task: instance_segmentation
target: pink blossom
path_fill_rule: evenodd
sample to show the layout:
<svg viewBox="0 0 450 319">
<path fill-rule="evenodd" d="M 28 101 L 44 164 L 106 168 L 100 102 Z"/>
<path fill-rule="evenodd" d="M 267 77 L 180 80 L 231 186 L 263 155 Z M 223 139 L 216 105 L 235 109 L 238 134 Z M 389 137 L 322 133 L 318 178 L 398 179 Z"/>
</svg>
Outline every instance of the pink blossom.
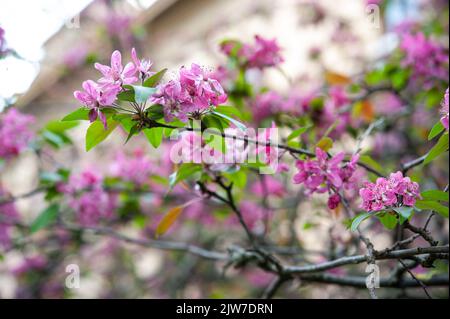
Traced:
<svg viewBox="0 0 450 319">
<path fill-rule="evenodd" d="M 135 68 L 136 69 L 140 76 L 141 80 L 145 81 L 148 78 L 154 75 L 156 73 L 150 71 L 153 64 L 153 62 L 149 60 L 141 59 L 137 58 L 137 53 L 135 48 L 132 48 L 131 55 Z"/>
<path fill-rule="evenodd" d="M 366 0 L 366 5 L 380 5 L 382 4 L 384 0 Z"/>
<path fill-rule="evenodd" d="M 403 102 L 398 98 L 396 94 L 390 93 L 384 93 L 384 92 L 375 95 L 373 100 L 375 108 L 378 114 L 388 116 L 398 114 L 406 109 Z"/>
<path fill-rule="evenodd" d="M 273 212 L 252 201 L 242 201 L 239 207 L 243 216 L 244 221 L 250 230 L 256 233 L 261 233 L 264 228 L 264 222 L 266 218 L 271 218 Z M 233 213 L 228 220 L 228 224 L 237 225 L 239 224 L 238 218 Z"/>
<path fill-rule="evenodd" d="M 7 109 L 7 111 L 0 115 L 0 158 L 9 159 L 21 153 L 28 145 L 30 141 L 34 138 L 34 134 L 29 127 L 33 124 L 35 120 L 33 116 L 24 114 L 13 108 Z"/>
<path fill-rule="evenodd" d="M 276 114 L 280 112 L 284 101 L 283 97 L 277 93 L 273 91 L 269 91 L 264 93 L 257 96 L 253 104 L 252 110 L 255 121 L 260 122 L 265 119 L 271 117 Z"/>
<path fill-rule="evenodd" d="M 316 159 L 302 160 L 297 161 L 296 166 L 299 171 L 294 177 L 292 181 L 296 184 L 304 184 L 307 189 L 306 193 L 308 194 L 329 192 L 330 196 L 328 204 L 330 208 L 336 208 L 340 201 L 340 196 L 334 196 L 339 194 L 339 191 L 351 188 L 352 177 L 356 170 L 357 163 L 359 159 L 359 155 L 354 155 L 349 162 L 345 163 L 344 162 L 345 153 L 340 153 L 329 159 L 326 152 L 319 148 L 316 148 Z"/>
<path fill-rule="evenodd" d="M 262 288 L 267 287 L 274 278 L 274 276 L 272 273 L 266 272 L 260 269 L 256 269 L 249 272 L 248 271 L 245 275 L 246 278 L 253 287 L 258 288 Z"/>
<path fill-rule="evenodd" d="M 157 92 L 151 98 L 151 102 L 155 104 L 160 104 L 164 106 L 165 120 L 170 121 L 176 118 L 186 122 L 188 118 L 199 118 L 199 116 L 210 109 L 210 107 L 217 106 L 223 103 L 227 100 L 227 96 L 219 82 L 211 77 L 209 73 L 196 64 L 192 64 L 190 69 L 184 67 L 180 69 L 178 79 L 172 80 L 165 84 L 159 86 Z"/>
<path fill-rule="evenodd" d="M 330 126 L 334 124 L 335 126 L 333 132 L 329 135 L 332 137 L 336 137 L 340 135 L 345 132 L 347 128 L 351 123 L 351 114 L 347 111 L 342 110 L 351 103 L 350 99 L 344 87 L 340 86 L 332 86 L 329 91 L 329 98 L 325 102 L 324 108 L 320 117 L 320 126 L 326 131 Z"/>
<path fill-rule="evenodd" d="M 111 66 L 103 65 L 99 63 L 95 63 L 95 68 L 103 74 L 103 78 L 99 79 L 99 83 L 106 84 L 119 85 L 123 85 L 132 84 L 138 81 L 138 79 L 135 75 L 137 70 L 135 66 L 132 62 L 127 63 L 124 68 L 122 64 L 122 54 L 117 50 L 112 53 L 111 60 Z"/>
<path fill-rule="evenodd" d="M 368 181 L 360 191 L 360 195 L 363 200 L 362 206 L 361 207 L 367 211 L 379 211 L 390 207 L 409 206 L 411 207 L 415 205 L 416 200 L 420 197 L 419 185 L 416 183 L 411 181 L 409 177 L 404 177 L 402 172 L 391 173 L 388 179 L 384 178 L 378 178 L 376 183 L 369 183 Z"/>
<path fill-rule="evenodd" d="M 444 101 L 443 99 L 441 106 L 442 104 L 441 115 L 442 115 L 441 120 L 442 125 L 444 126 L 446 130 L 449 130 L 449 89 L 447 89 L 445 94 Z"/>
<path fill-rule="evenodd" d="M 243 50 L 243 54 L 248 59 L 248 63 L 249 67 L 263 69 L 263 68 L 276 66 L 282 63 L 284 60 L 280 53 L 281 49 L 277 43 L 276 39 L 269 40 L 262 37 L 256 34 L 255 39 L 255 44 L 252 46 L 244 45 Z"/>
<path fill-rule="evenodd" d="M 122 152 L 118 153 L 115 158 L 114 162 L 111 166 L 111 175 L 114 177 L 118 177 L 122 180 L 134 183 L 139 186 L 142 186 L 149 183 L 150 176 L 156 171 L 154 165 L 149 157 L 145 155 L 144 150 L 138 149 L 133 152 L 133 156 L 127 156 Z"/>
<path fill-rule="evenodd" d="M 214 225 L 217 221 L 216 217 L 214 215 L 211 210 L 205 205 L 204 201 L 197 201 L 185 208 L 185 210 L 183 214 L 185 217 L 203 225 L 208 226 Z"/>
<path fill-rule="evenodd" d="M 258 196 L 262 197 L 269 196 L 273 196 L 282 197 L 286 194 L 286 190 L 284 186 L 280 181 L 269 175 L 266 175 L 262 181 L 256 182 L 250 188 L 252 192 L 253 193 Z"/>
<path fill-rule="evenodd" d="M 85 44 L 72 48 L 68 51 L 67 51 L 63 57 L 63 62 L 65 66 L 71 70 L 73 70 L 80 66 L 84 64 L 86 60 L 86 58 L 89 52 Z"/>
<path fill-rule="evenodd" d="M 219 82 L 211 77 L 209 72 L 207 72 L 198 65 L 196 64 L 192 64 L 190 69 L 183 67 L 180 71 L 180 82 L 183 88 L 188 92 L 192 99 L 195 106 L 200 109 L 207 108 L 212 105 L 216 106 L 222 104 L 227 100 L 227 96 Z"/>
<path fill-rule="evenodd" d="M 405 54 L 405 57 L 402 63 L 404 67 L 410 67 L 413 73 L 412 76 L 415 79 L 422 80 L 426 86 L 429 86 L 432 80 L 437 79 L 448 81 L 448 56 L 445 52 L 445 49 L 439 44 L 434 42 L 426 37 L 423 33 L 420 32 L 415 34 L 404 34 L 402 40 L 400 47 Z"/>
<path fill-rule="evenodd" d="M 116 196 L 105 191 L 103 187 L 103 180 L 100 174 L 92 170 L 85 170 L 80 175 L 71 175 L 68 183 L 59 187 L 60 191 L 66 194 L 68 200 L 68 204 L 73 210 L 79 223 L 84 226 L 96 226 L 101 220 L 108 219 L 112 217 L 117 205 L 116 200 Z"/>
<path fill-rule="evenodd" d="M 98 117 L 104 125 L 106 130 L 107 125 L 105 116 L 100 109 L 110 106 L 117 100 L 117 96 L 121 89 L 119 85 L 113 84 L 106 84 L 101 86 L 92 80 L 88 80 L 83 82 L 82 86 L 84 91 L 74 91 L 74 97 L 85 106 L 91 109 L 89 113 L 89 118 L 91 122 L 94 122 Z"/>
<path fill-rule="evenodd" d="M 281 49 L 275 39 L 271 40 L 266 39 L 256 34 L 254 44 L 245 44 L 241 45 L 239 42 L 233 41 L 229 41 L 222 44 L 221 49 L 223 53 L 229 56 L 235 53 L 237 53 L 238 58 L 243 61 L 242 63 L 245 67 L 263 69 L 267 67 L 273 67 L 281 64 L 284 60 L 281 54 Z M 237 52 L 234 52 L 236 48 Z"/>
<path fill-rule="evenodd" d="M 11 243 L 11 236 L 12 226 L 14 222 L 18 220 L 19 216 L 14 203 L 5 203 L 0 205 L 0 246 L 6 248 L 10 247 Z M 7 195 L 0 185 L 0 199 L 4 199 Z"/>
<path fill-rule="evenodd" d="M 28 272 L 32 271 L 43 270 L 47 265 L 47 260 L 44 256 L 40 256 L 36 255 L 35 256 L 27 257 L 23 260 L 21 264 L 11 271 L 16 276 L 20 276 Z"/>
</svg>

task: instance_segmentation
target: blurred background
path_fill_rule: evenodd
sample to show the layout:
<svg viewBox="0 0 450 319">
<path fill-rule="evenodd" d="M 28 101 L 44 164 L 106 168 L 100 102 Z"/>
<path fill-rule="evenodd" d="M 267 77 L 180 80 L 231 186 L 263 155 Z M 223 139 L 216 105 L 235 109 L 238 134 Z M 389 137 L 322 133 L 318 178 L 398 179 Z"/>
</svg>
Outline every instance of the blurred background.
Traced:
<svg viewBox="0 0 450 319">
<path fill-rule="evenodd" d="M 280 92 L 286 93 L 293 88 L 305 93 L 322 82 L 325 72 L 351 77 L 361 73 L 394 50 L 399 41 L 395 28 L 403 21 L 419 21 L 437 13 L 444 6 L 448 9 L 448 1 L 395 0 L 382 7 L 371 5 L 372 1 L 358 0 L 148 0 L 82 0 L 78 1 L 34 0 L 0 0 L 0 26 L 4 29 L 8 44 L 16 53 L 0 61 L 0 109 L 8 103 L 13 103 L 24 111 L 36 117 L 35 128 L 39 129 L 49 121 L 61 118 L 80 106 L 72 96 L 85 79 L 95 79 L 99 76 L 93 66 L 94 61 L 109 64 L 111 52 L 118 48 L 127 60 L 134 46 L 142 57 L 150 58 L 154 63 L 154 70 L 169 68 L 166 78 L 172 78 L 178 67 L 195 62 L 212 70 L 226 60 L 219 50 L 219 43 L 226 38 L 238 39 L 244 42 L 252 41 L 255 34 L 278 39 L 285 61 L 279 70 L 271 70 L 262 74 L 257 71 L 246 75 L 260 86 L 268 86 Z M 94 238 L 90 247 L 65 257 L 65 261 L 84 265 L 84 284 L 81 289 L 71 292 L 71 297 L 232 297 L 253 297 L 271 281 L 270 275 L 258 272 L 244 272 L 245 280 L 233 280 L 234 273 L 212 284 L 209 279 L 214 277 L 220 266 L 206 267 L 195 257 L 178 255 L 166 261 L 166 253 L 150 249 L 145 251 L 107 239 Z M 123 146 L 124 132 L 116 131 L 108 141 L 89 153 L 84 152 L 84 135 L 88 124 L 84 123 L 70 132 L 74 145 L 53 155 L 53 160 L 78 170 L 91 166 L 107 167 L 112 151 L 122 146 L 128 153 L 139 147 L 151 154 L 151 148 L 145 140 Z M 29 152 L 7 164 L 0 182 L 14 194 L 23 194 L 33 189 L 39 177 L 39 165 L 45 166 L 33 152 Z M 17 296 L 20 283 L 9 270 L 19 265 L 22 257 L 18 252 L 5 255 L 4 262 L 0 264 L 0 298 Z M 366 297 L 364 293 L 354 289 L 313 285 L 300 289 L 300 295 L 305 298 L 324 298 Z M 45 207 L 41 197 L 20 200 L 17 204 L 26 219 L 31 220 Z M 321 249 L 327 242 L 316 235 L 299 235 L 303 243 L 313 251 Z M 327 230 L 329 221 L 319 218 L 313 222 L 300 217 L 296 222 L 300 229 L 307 224 L 321 224 L 322 230 Z M 61 296 L 50 289 L 38 297 Z M 298 296 L 298 288 L 285 291 L 285 296 Z M 380 236 L 380 245 L 389 240 Z M 321 260 L 322 256 L 316 256 L 314 260 Z"/>
</svg>

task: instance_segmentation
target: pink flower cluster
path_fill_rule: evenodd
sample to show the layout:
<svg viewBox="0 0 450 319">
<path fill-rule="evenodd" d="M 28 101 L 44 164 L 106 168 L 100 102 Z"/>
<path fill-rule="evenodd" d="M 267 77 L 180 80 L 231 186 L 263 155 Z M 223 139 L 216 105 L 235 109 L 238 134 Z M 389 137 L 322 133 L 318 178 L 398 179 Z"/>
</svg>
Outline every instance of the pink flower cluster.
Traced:
<svg viewBox="0 0 450 319">
<path fill-rule="evenodd" d="M 17 267 L 12 270 L 12 273 L 16 276 L 21 276 L 31 271 L 35 271 L 42 270 L 48 265 L 47 259 L 43 256 L 37 255 L 33 255 L 35 256 L 26 257 Z"/>
<path fill-rule="evenodd" d="M 151 98 L 151 102 L 155 104 L 159 104 L 164 106 L 165 120 L 172 121 L 175 117 L 185 122 L 190 117 L 196 118 L 204 112 L 210 109 L 210 107 L 217 106 L 226 102 L 227 96 L 221 84 L 214 78 L 212 74 L 196 64 L 192 64 L 190 68 L 182 67 L 179 72 L 178 78 L 167 83 L 160 85 L 156 93 Z"/>
<path fill-rule="evenodd" d="M 369 183 L 368 181 L 360 191 L 360 195 L 363 201 L 361 207 L 368 212 L 375 211 L 379 211 L 387 208 L 405 206 L 413 207 L 420 196 L 419 185 L 416 183 L 411 181 L 409 177 L 404 177 L 401 171 L 390 174 L 389 178 L 378 178 L 376 183 Z"/>
<path fill-rule="evenodd" d="M 443 100 L 442 103 L 441 116 L 442 114 L 441 121 L 442 125 L 444 126 L 446 130 L 449 130 L 449 89 L 447 89 Z"/>
<path fill-rule="evenodd" d="M 133 152 L 133 156 L 128 156 L 121 152 L 116 155 L 114 163 L 111 166 L 111 174 L 113 177 L 117 177 L 124 181 L 131 182 L 138 186 L 142 186 L 148 184 L 150 180 L 150 176 L 155 172 L 155 166 L 149 157 L 145 155 L 144 150 L 138 149 Z"/>
<path fill-rule="evenodd" d="M 316 148 L 316 159 L 302 160 L 297 161 L 296 166 L 299 171 L 294 177 L 292 181 L 296 184 L 304 184 L 307 189 L 306 193 L 309 195 L 315 193 L 323 193 L 328 192 L 330 195 L 328 205 L 330 209 L 335 209 L 341 201 L 339 192 L 348 189 L 352 188 L 352 177 L 357 168 L 357 163 L 359 159 L 359 155 L 354 155 L 349 162 L 344 163 L 345 153 L 340 153 L 331 158 L 329 158 L 326 152 L 319 148 Z"/>
<path fill-rule="evenodd" d="M 100 64 L 96 63 L 94 67 L 104 75 L 97 82 L 90 80 L 83 82 L 82 86 L 85 91 L 74 91 L 75 98 L 85 106 L 90 109 L 89 118 L 91 122 L 95 121 L 98 117 L 101 120 L 106 128 L 106 118 L 102 112 L 102 109 L 113 105 L 117 99 L 117 95 L 123 90 L 123 85 L 135 84 L 139 79 L 144 80 L 154 74 L 150 69 L 152 65 L 150 61 L 138 59 L 136 51 L 133 47 L 131 54 L 133 62 L 130 62 L 123 66 L 121 53 L 117 50 L 112 53 L 110 66 Z"/>
<path fill-rule="evenodd" d="M 74 210 L 79 223 L 84 226 L 94 226 L 104 219 L 110 219 L 117 206 L 115 195 L 107 192 L 103 186 L 103 180 L 100 174 L 92 170 L 85 170 L 80 174 L 71 176 L 68 183 L 63 185 L 60 185 L 59 190 L 67 195 L 69 207 Z"/>
<path fill-rule="evenodd" d="M 413 73 L 412 78 L 423 80 L 425 85 L 429 85 L 432 80 L 439 79 L 444 81 L 448 81 L 448 55 L 442 45 L 439 44 L 427 38 L 423 33 L 420 32 L 415 34 L 404 34 L 401 43 L 400 48 L 405 52 L 405 57 L 402 63 L 404 67 L 410 67 Z"/>
<path fill-rule="evenodd" d="M 28 146 L 29 142 L 33 139 L 34 135 L 29 126 L 34 123 L 34 116 L 23 114 L 14 108 L 10 108 L 4 113 L 0 115 L 0 158 L 9 159 L 19 154 Z"/>
<path fill-rule="evenodd" d="M 12 223 L 18 220 L 19 215 L 15 207 L 14 203 L 7 203 L 3 204 L 0 204 L 0 246 L 6 248 L 10 247 L 11 241 L 11 237 Z M 7 194 L 0 186 L 0 199 L 4 199 Z"/>
<path fill-rule="evenodd" d="M 254 68 L 263 69 L 267 67 L 273 67 L 278 65 L 285 61 L 281 54 L 281 49 L 276 40 L 276 39 L 269 40 L 262 37 L 256 34 L 254 44 L 243 44 L 238 53 L 238 56 L 246 62 L 245 66 L 249 68 Z M 231 42 L 227 42 L 221 47 L 222 51 L 227 55 L 231 55 L 235 47 L 235 43 Z"/>
</svg>

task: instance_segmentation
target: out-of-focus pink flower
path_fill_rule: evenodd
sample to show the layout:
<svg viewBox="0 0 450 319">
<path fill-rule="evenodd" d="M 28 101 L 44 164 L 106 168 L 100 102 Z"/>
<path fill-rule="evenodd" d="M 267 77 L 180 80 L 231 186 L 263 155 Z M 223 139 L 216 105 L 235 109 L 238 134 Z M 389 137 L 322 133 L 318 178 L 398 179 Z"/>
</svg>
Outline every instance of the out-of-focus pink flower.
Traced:
<svg viewBox="0 0 450 319">
<path fill-rule="evenodd" d="M 392 93 L 380 93 L 375 95 L 372 101 L 376 111 L 379 114 L 388 116 L 397 114 L 401 112 L 405 109 L 404 105 L 400 99 L 396 95 Z"/>
<path fill-rule="evenodd" d="M 183 214 L 185 217 L 203 225 L 207 226 L 214 225 L 217 221 L 211 210 L 207 207 L 203 201 L 196 201 L 185 208 L 185 210 Z"/>
<path fill-rule="evenodd" d="M 257 96 L 254 100 L 252 110 L 254 118 L 256 122 L 260 122 L 265 119 L 271 117 L 281 111 L 282 106 L 284 101 L 283 97 L 277 93 L 273 91 L 269 91 L 264 93 Z"/>
<path fill-rule="evenodd" d="M 266 175 L 262 181 L 256 182 L 250 188 L 253 193 L 258 196 L 262 197 L 269 196 L 273 196 L 282 197 L 286 194 L 286 190 L 284 186 L 280 181 L 269 175 Z"/>
<path fill-rule="evenodd" d="M 33 256 L 29 257 L 26 257 L 21 264 L 12 270 L 12 273 L 16 276 L 20 276 L 25 274 L 28 273 L 26 272 L 43 270 L 47 265 L 47 259 L 43 256 Z"/>
<path fill-rule="evenodd" d="M 34 134 L 29 127 L 33 124 L 35 120 L 33 116 L 21 113 L 16 108 L 9 108 L 7 111 L 0 115 L 0 158 L 9 159 L 21 153 L 28 145 L 30 141 L 34 138 Z"/>
<path fill-rule="evenodd" d="M 138 79 L 136 76 L 136 72 L 137 70 L 135 66 L 132 62 L 127 63 L 124 68 L 122 64 L 122 57 L 121 52 L 117 50 L 112 53 L 111 60 L 111 66 L 103 65 L 99 63 L 95 63 L 95 68 L 101 72 L 103 76 L 99 81 L 99 83 L 117 85 L 123 85 L 132 84 L 138 81 Z"/>
<path fill-rule="evenodd" d="M 233 85 L 234 79 L 235 81 L 236 76 L 235 72 L 226 67 L 221 65 L 222 66 L 218 66 L 215 70 L 211 72 L 210 77 L 218 81 L 222 86 L 225 90 L 231 90 Z"/>
<path fill-rule="evenodd" d="M 134 150 L 133 156 L 128 156 L 121 152 L 116 155 L 114 162 L 111 166 L 111 172 L 112 176 L 121 178 L 124 181 L 128 181 L 137 184 L 138 186 L 142 186 L 149 183 L 149 179 L 151 175 L 155 172 L 155 168 L 151 160 L 141 149 Z"/>
<path fill-rule="evenodd" d="M 339 191 L 351 188 L 351 178 L 356 170 L 356 166 L 359 159 L 359 155 L 354 155 L 349 163 L 343 163 L 345 155 L 344 153 L 339 153 L 330 159 L 326 153 L 319 148 L 316 148 L 316 159 L 307 160 L 305 161 L 301 160 L 297 161 L 296 165 L 299 171 L 293 178 L 293 182 L 296 184 L 304 184 L 307 190 L 306 194 L 321 193 L 329 192 L 330 196 L 328 204 L 331 209 L 336 208 L 340 201 Z"/>
<path fill-rule="evenodd" d="M 277 43 L 276 39 L 269 40 L 262 37 L 256 34 L 255 38 L 255 42 L 254 46 L 247 46 L 243 49 L 248 60 L 248 63 L 250 67 L 262 69 L 268 67 L 272 67 L 281 64 L 284 60 L 281 54 L 281 49 Z"/>
<path fill-rule="evenodd" d="M 106 130 L 107 124 L 106 116 L 102 113 L 101 109 L 112 105 L 116 100 L 118 94 L 122 88 L 116 84 L 106 84 L 101 86 L 92 80 L 88 80 L 83 82 L 82 86 L 84 91 L 74 91 L 74 97 L 85 106 L 91 109 L 89 113 L 89 118 L 91 122 L 95 121 L 98 117 L 102 121 Z"/>
<path fill-rule="evenodd" d="M 63 57 L 63 62 L 64 64 L 68 69 L 73 70 L 83 65 L 89 52 L 86 45 L 79 45 L 79 46 L 72 48 L 68 51 L 67 51 Z"/>
<path fill-rule="evenodd" d="M 281 49 L 276 40 L 276 39 L 268 40 L 256 34 L 254 44 L 247 44 L 239 45 L 237 52 L 234 52 L 237 44 L 232 41 L 227 42 L 222 45 L 221 49 L 224 54 L 229 55 L 236 53 L 240 59 L 244 61 L 245 67 L 263 69 L 269 67 L 273 67 L 281 64 L 284 60 L 281 54 Z"/>
<path fill-rule="evenodd" d="M 256 233 L 262 233 L 265 227 L 264 222 L 267 218 L 271 218 L 273 212 L 252 201 L 242 201 L 239 207 L 241 211 L 244 221 L 250 230 Z M 239 224 L 238 218 L 233 213 L 228 220 L 228 224 L 237 225 Z"/>
<path fill-rule="evenodd" d="M 132 48 L 131 55 L 135 68 L 139 74 L 142 81 L 143 80 L 144 81 L 155 74 L 155 72 L 150 71 L 153 64 L 153 62 L 149 60 L 141 59 L 137 58 L 137 53 L 135 48 Z"/>
<path fill-rule="evenodd" d="M 448 81 L 448 55 L 442 45 L 438 44 L 427 38 L 423 33 L 420 32 L 415 34 L 404 34 L 400 46 L 401 50 L 405 53 L 405 57 L 402 63 L 404 67 L 410 67 L 412 71 L 412 78 L 423 81 L 426 86 L 430 85 L 431 81 L 438 79 L 444 81 Z"/>
<path fill-rule="evenodd" d="M 443 99 L 442 103 L 441 116 L 442 114 L 441 121 L 442 125 L 444 126 L 446 130 L 449 130 L 449 89 L 447 89 L 445 95 L 444 99 Z"/>
<path fill-rule="evenodd" d="M 169 122 L 175 117 L 185 122 L 189 117 L 196 118 L 211 107 L 220 105 L 227 100 L 227 96 L 222 87 L 218 81 L 209 76 L 209 73 L 196 64 L 192 64 L 190 69 L 184 67 L 180 69 L 179 75 L 178 79 L 170 81 L 167 83 L 159 86 L 158 91 L 151 98 L 151 102 L 155 104 L 160 104 L 164 106 L 165 117 Z"/>
<path fill-rule="evenodd" d="M 14 222 L 18 221 L 19 215 L 14 204 L 15 203 L 5 203 L 0 205 L 0 246 L 5 248 L 9 248 L 11 243 L 11 231 L 13 227 Z M 7 195 L 0 184 L 0 199 L 4 199 Z"/>
<path fill-rule="evenodd" d="M 392 131 L 390 132 L 383 132 L 377 133 L 374 137 L 374 144 L 373 151 L 376 155 L 381 156 L 390 154 L 392 152 L 395 154 L 401 154 L 405 149 L 407 145 L 407 142 L 402 134 L 396 131 Z"/>
<path fill-rule="evenodd" d="M 246 279 L 247 279 L 252 286 L 256 288 L 260 288 L 267 287 L 274 278 L 274 275 L 271 273 L 269 273 L 259 269 L 255 269 L 245 274 Z"/>
<path fill-rule="evenodd" d="M 384 178 L 378 178 L 376 183 L 366 183 L 364 187 L 360 191 L 360 195 L 363 201 L 363 202 L 361 207 L 367 211 L 379 211 L 386 208 L 404 206 L 414 206 L 416 201 L 420 196 L 419 185 L 416 183 L 411 181 L 409 177 L 404 177 L 402 172 L 391 173 L 388 179 Z"/>
<path fill-rule="evenodd" d="M 66 194 L 68 200 L 68 204 L 74 211 L 79 223 L 84 226 L 95 226 L 102 220 L 111 218 L 117 206 L 116 196 L 104 190 L 103 185 L 103 180 L 101 175 L 95 171 L 91 170 L 85 170 L 80 175 L 71 175 L 67 184 L 59 186 L 59 190 Z"/>
<path fill-rule="evenodd" d="M 344 87 L 340 86 L 334 86 L 330 88 L 329 93 L 329 98 L 325 102 L 323 110 L 319 120 L 320 121 L 319 125 L 325 130 L 329 129 L 331 125 L 335 124 L 334 130 L 330 134 L 331 137 L 337 137 L 341 135 L 347 128 L 351 123 L 351 115 L 349 111 L 342 111 L 351 102 L 349 97 Z"/>
<path fill-rule="evenodd" d="M 366 5 L 380 5 L 382 4 L 384 0 L 366 0 Z"/>
</svg>

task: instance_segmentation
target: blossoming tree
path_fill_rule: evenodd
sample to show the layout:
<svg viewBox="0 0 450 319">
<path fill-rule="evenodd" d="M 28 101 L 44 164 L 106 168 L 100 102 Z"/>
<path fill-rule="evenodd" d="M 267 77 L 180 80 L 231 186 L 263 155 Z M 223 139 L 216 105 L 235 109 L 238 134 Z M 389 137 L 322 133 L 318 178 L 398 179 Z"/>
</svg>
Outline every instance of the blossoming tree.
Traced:
<svg viewBox="0 0 450 319">
<path fill-rule="evenodd" d="M 61 120 L 52 122 L 35 134 L 29 128 L 34 119 L 11 107 L 0 115 L 0 158 L 6 163 L 31 145 L 38 154 L 48 147 L 59 149 L 72 143 L 68 132 L 81 121 L 91 122 L 86 134 L 86 152 L 97 147 L 115 130 L 125 131 L 124 142 L 131 144 L 144 137 L 152 146 L 151 153 L 138 148 L 131 155 L 119 150 L 107 164 L 77 172 L 63 165 L 43 172 L 36 190 L 18 197 L 10 196 L 5 188 L 0 188 L 0 244 L 5 252 L 26 247 L 36 242 L 46 248 L 36 252 L 28 251 L 22 265 L 14 271 L 17 277 L 37 287 L 37 296 L 61 296 L 65 288 L 53 271 L 67 256 L 88 246 L 91 233 L 142 247 L 173 251 L 175 256 L 194 255 L 218 267 L 207 268 L 210 278 L 220 281 L 231 266 L 256 287 L 263 286 L 261 296 L 269 298 L 278 293 L 292 296 L 292 292 L 283 292 L 284 285 L 300 282 L 301 286 L 311 283 L 368 288 L 371 297 L 377 298 L 377 287 L 423 289 L 425 297 L 440 296 L 440 290 L 430 292 L 431 287 L 448 286 L 448 230 L 445 226 L 448 218 L 448 49 L 439 42 L 436 34 L 427 34 L 419 27 L 399 30 L 400 45 L 395 52 L 361 76 L 350 78 L 337 74 L 328 73 L 322 86 L 305 93 L 292 88 L 286 96 L 269 88 L 257 89 L 247 77 L 249 70 L 278 69 L 284 61 L 282 49 L 276 40 L 256 35 L 253 43 L 243 43 L 235 39 L 223 41 L 219 46 L 228 61 L 212 70 L 197 64 L 181 67 L 169 81 L 165 70 L 154 70 L 151 60 L 139 58 L 134 48 L 127 63 L 120 52 L 113 51 L 109 65 L 95 64 L 100 79 L 84 81 L 74 95 L 80 106 Z M 320 210 L 331 223 L 327 248 L 314 254 L 302 242 L 303 234 L 318 226 L 307 221 L 300 229 L 295 224 L 297 215 L 310 216 Z M 44 193 L 47 206 L 31 224 L 22 220 L 15 204 L 16 199 Z M 434 123 L 420 124 L 420 134 L 412 130 L 424 112 L 431 113 Z M 373 240 L 376 234 L 385 234 L 392 241 L 383 247 Z M 35 272 L 51 279 L 44 284 L 30 279 Z M 173 260 L 165 265 L 174 274 L 182 272 Z M 127 236 L 123 229 L 138 230 L 138 236 Z M 368 265 L 369 273 L 356 265 Z M 0 50 L 4 47 L 0 28 Z M 373 101 L 381 95 L 381 102 Z"/>
</svg>

